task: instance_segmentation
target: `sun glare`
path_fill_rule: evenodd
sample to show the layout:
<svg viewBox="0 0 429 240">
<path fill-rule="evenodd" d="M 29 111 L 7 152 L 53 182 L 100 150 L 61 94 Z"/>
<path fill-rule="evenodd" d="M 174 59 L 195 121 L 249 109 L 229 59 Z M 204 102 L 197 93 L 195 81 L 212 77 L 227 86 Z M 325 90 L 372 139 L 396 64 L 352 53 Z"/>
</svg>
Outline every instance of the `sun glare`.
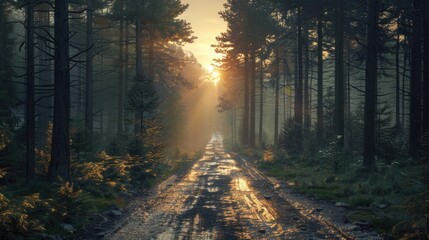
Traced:
<svg viewBox="0 0 429 240">
<path fill-rule="evenodd" d="M 215 70 L 216 71 L 214 71 L 211 73 L 212 77 L 212 81 L 216 86 L 220 81 L 220 76 L 219 72 Z"/>
<path fill-rule="evenodd" d="M 207 69 L 209 74 L 209 78 L 210 82 L 211 82 L 216 86 L 217 86 L 221 79 L 221 75 L 220 74 L 213 66 L 211 66 L 207 67 Z"/>
</svg>

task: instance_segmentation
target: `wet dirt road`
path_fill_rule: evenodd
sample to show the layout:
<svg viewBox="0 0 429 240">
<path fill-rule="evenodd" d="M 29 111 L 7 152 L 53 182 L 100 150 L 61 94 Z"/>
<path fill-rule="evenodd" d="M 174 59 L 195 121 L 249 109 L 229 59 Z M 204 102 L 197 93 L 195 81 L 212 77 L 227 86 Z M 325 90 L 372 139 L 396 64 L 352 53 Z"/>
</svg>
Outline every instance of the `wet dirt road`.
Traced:
<svg viewBox="0 0 429 240">
<path fill-rule="evenodd" d="M 107 239 L 225 239 L 343 239 L 339 233 L 318 221 L 309 219 L 300 214 L 299 210 L 277 196 L 265 179 L 260 176 L 241 160 L 235 160 L 225 151 L 221 140 L 213 140 L 207 145 L 204 157 L 195 164 L 185 177 L 176 180 L 154 198 L 147 207 L 147 211 L 137 212 L 132 215 L 125 225 Z"/>
</svg>

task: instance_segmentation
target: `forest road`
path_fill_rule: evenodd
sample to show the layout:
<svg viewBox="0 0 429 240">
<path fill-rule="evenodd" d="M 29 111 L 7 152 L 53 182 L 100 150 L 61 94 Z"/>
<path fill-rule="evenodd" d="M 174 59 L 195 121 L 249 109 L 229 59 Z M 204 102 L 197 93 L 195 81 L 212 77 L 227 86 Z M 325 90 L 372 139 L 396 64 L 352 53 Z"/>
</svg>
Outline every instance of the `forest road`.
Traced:
<svg viewBox="0 0 429 240">
<path fill-rule="evenodd" d="M 273 189 L 262 175 L 257 173 L 241 159 L 234 159 L 225 151 L 221 140 L 213 140 L 207 145 L 204 157 L 200 159 L 182 179 L 178 179 L 157 195 L 154 200 L 144 213 L 136 211 L 131 215 L 124 226 L 107 238 L 112 240 L 133 239 L 228 239 L 343 239 L 341 235 L 332 229 L 315 220 L 311 220 L 300 214 L 298 210 L 286 201 L 276 195 Z"/>
</svg>

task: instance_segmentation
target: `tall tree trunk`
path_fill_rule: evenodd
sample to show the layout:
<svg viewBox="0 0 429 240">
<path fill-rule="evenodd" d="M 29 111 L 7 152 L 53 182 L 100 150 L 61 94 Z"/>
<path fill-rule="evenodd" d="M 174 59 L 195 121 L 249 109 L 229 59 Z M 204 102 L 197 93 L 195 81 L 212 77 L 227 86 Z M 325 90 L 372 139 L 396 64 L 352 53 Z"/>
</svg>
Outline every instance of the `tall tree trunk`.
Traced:
<svg viewBox="0 0 429 240">
<path fill-rule="evenodd" d="M 425 134 L 429 134 L 429 2 L 425 0 L 424 13 L 423 30 L 424 48 L 424 52 L 423 57 L 424 55 L 423 78 L 424 85 L 423 90 L 424 94 L 423 99 L 423 128 Z"/>
<path fill-rule="evenodd" d="M 403 55 L 402 78 L 402 89 L 401 93 L 402 97 L 401 102 L 402 100 L 402 116 L 401 121 L 405 130 L 405 117 L 406 101 L 407 93 L 405 92 L 406 86 L 406 81 L 407 75 L 406 77 L 408 63 L 410 62 L 410 55 L 408 51 L 410 49 L 407 47 L 403 47 L 403 51 L 404 51 Z M 409 44 L 408 38 L 406 34 L 404 37 L 404 45 L 408 46 Z"/>
<path fill-rule="evenodd" d="M 28 183 L 35 178 L 35 82 L 34 59 L 34 4 L 33 0 L 28 0 L 26 7 L 26 41 L 27 48 L 26 51 L 26 66 L 27 70 L 26 74 L 27 79 L 26 90 L 27 99 L 26 110 L 26 130 L 27 134 L 26 143 L 26 182 Z"/>
<path fill-rule="evenodd" d="M 410 157 L 416 160 L 420 159 L 420 152 L 422 124 L 422 117 L 421 104 L 422 96 L 421 92 L 422 84 L 421 85 L 422 79 L 422 0 L 413 0 L 413 35 L 412 41 L 411 70 L 410 95 L 410 120 L 409 143 L 409 153 Z"/>
<path fill-rule="evenodd" d="M 46 3 L 37 5 L 39 13 L 37 15 L 38 28 L 40 29 L 35 29 L 39 36 L 38 38 L 39 54 L 39 62 L 38 60 L 39 68 L 39 80 L 38 82 L 41 88 L 47 89 L 51 87 L 52 83 L 52 75 L 51 66 L 52 62 L 50 59 L 51 46 L 50 41 L 48 41 L 51 30 L 50 15 L 50 5 Z M 39 107 L 36 108 L 38 117 L 36 127 L 38 133 L 36 139 L 37 139 L 36 144 L 39 148 L 45 148 L 47 141 L 46 136 L 46 132 L 48 129 L 49 122 L 52 115 L 52 101 L 51 97 L 48 97 L 46 93 L 42 93 L 37 96 L 39 103 Z"/>
<path fill-rule="evenodd" d="M 311 123 L 310 102 L 310 89 L 309 82 L 310 74 L 309 76 L 310 70 L 309 48 L 309 35 L 308 22 L 306 22 L 303 27 L 304 31 L 303 41 L 305 56 L 304 64 L 305 68 L 304 87 L 304 132 L 307 137 L 309 133 L 311 127 Z"/>
<path fill-rule="evenodd" d="M 323 143 L 324 135 L 324 117 L 323 119 L 324 111 L 324 97 L 323 74 L 324 69 L 323 62 L 323 11 L 321 11 L 318 16 L 317 30 L 318 38 L 317 40 L 318 44 L 318 80 L 317 85 L 318 83 L 317 98 L 317 137 L 319 144 Z"/>
<path fill-rule="evenodd" d="M 397 19 L 396 44 L 395 60 L 395 64 L 396 70 L 395 68 L 396 73 L 395 98 L 395 120 L 396 134 L 400 135 L 401 129 L 401 120 L 400 115 L 401 117 L 400 104 L 400 93 L 401 89 L 400 84 L 401 84 L 400 77 L 400 30 L 399 32 L 400 24 L 400 14 Z"/>
<path fill-rule="evenodd" d="M 302 148 L 302 128 L 303 118 L 302 114 L 303 102 L 303 59 L 302 53 L 303 53 L 302 29 L 302 18 L 301 7 L 298 7 L 297 25 L 298 31 L 298 58 L 297 62 L 298 66 L 298 75 L 295 92 L 295 122 L 297 126 L 297 149 L 298 152 L 301 152 Z"/>
<path fill-rule="evenodd" d="M 252 46 L 251 53 L 251 59 L 250 74 L 251 72 L 250 81 L 250 125 L 249 142 L 249 146 L 253 148 L 255 147 L 256 143 L 256 134 L 255 136 L 256 130 L 256 51 L 255 46 Z"/>
<path fill-rule="evenodd" d="M 275 49 L 275 63 L 274 61 L 275 67 L 275 108 L 274 135 L 274 144 L 277 148 L 278 145 L 279 137 L 279 108 L 280 88 L 280 61 L 279 50 L 277 46 Z"/>
<path fill-rule="evenodd" d="M 364 127 L 365 125 L 364 136 L 364 158 L 363 165 L 367 167 L 374 165 L 375 161 L 376 137 L 375 124 L 376 116 L 377 88 L 377 41 L 378 9 L 378 0 L 368 1 L 368 17 L 367 40 L 366 72 L 365 91 Z"/>
<path fill-rule="evenodd" d="M 244 54 L 245 59 L 244 62 L 244 98 L 243 102 L 244 106 L 243 123 L 242 143 L 245 147 L 249 145 L 249 98 L 250 100 L 249 93 L 249 59 L 247 51 Z"/>
<path fill-rule="evenodd" d="M 347 82 L 346 84 L 347 88 L 346 92 L 347 98 L 347 147 L 347 151 L 351 153 L 352 156 L 353 154 L 353 145 L 354 141 L 353 137 L 352 120 L 352 112 L 351 101 L 352 103 L 351 94 L 352 94 L 351 87 L 351 51 L 352 53 L 351 46 L 351 41 L 347 39 Z"/>
<path fill-rule="evenodd" d="M 136 81 L 138 82 L 142 82 L 144 77 L 143 62 L 143 51 L 142 30 L 142 26 L 141 17 L 137 15 L 136 20 L 136 72 Z M 135 135 L 141 135 L 142 133 L 142 118 L 143 118 L 142 114 L 140 110 L 136 110 L 135 115 Z"/>
<path fill-rule="evenodd" d="M 118 99 L 117 105 L 118 103 L 117 126 L 117 135 L 118 137 L 122 135 L 123 133 L 124 101 L 124 71 L 125 73 L 124 64 L 124 17 L 125 19 L 124 12 L 124 4 L 125 0 L 120 0 L 120 14 L 119 39 L 119 76 L 118 81 L 119 79 L 118 86 Z"/>
<path fill-rule="evenodd" d="M 288 70 L 287 60 L 284 60 L 283 63 L 283 84 L 282 88 L 283 102 L 283 122 L 286 122 L 287 118 L 288 120 L 287 111 L 287 96 L 286 92 L 287 84 L 287 78 L 289 75 L 287 74 L 290 74 Z"/>
<path fill-rule="evenodd" d="M 55 181 L 59 180 L 68 181 L 70 180 L 70 176 L 69 172 L 70 168 L 70 136 L 69 131 L 70 109 L 70 86 L 69 63 L 69 27 L 68 0 L 55 0 L 55 38 L 54 43 L 55 47 L 54 68 L 55 81 L 54 102 L 54 114 L 52 136 L 51 159 L 49 166 L 48 177 L 50 181 Z"/>
<path fill-rule="evenodd" d="M 149 54 L 148 65 L 149 63 L 148 70 L 148 77 L 149 81 L 154 82 L 155 74 L 155 42 L 154 35 L 152 32 L 151 35 L 149 37 Z"/>
<path fill-rule="evenodd" d="M 339 0 L 338 5 L 336 8 L 335 13 L 335 64 L 335 103 L 334 124 L 335 132 L 337 139 L 338 147 L 343 150 L 344 144 L 344 102 L 345 98 L 344 93 L 344 0 Z"/>
<path fill-rule="evenodd" d="M 79 66 L 77 66 L 78 68 L 78 74 L 77 78 L 78 82 L 77 93 L 78 94 L 77 99 L 77 104 L 76 115 L 78 116 L 78 120 L 81 121 L 82 119 L 83 105 L 84 101 L 83 94 L 84 96 L 83 82 L 84 80 L 83 67 Z M 83 62 L 83 56 L 81 55 L 78 56 L 78 61 L 81 62 Z"/>
<path fill-rule="evenodd" d="M 260 66 L 260 104 L 259 123 L 259 146 L 262 147 L 263 145 L 263 124 L 264 106 L 264 85 L 263 60 L 262 55 L 261 53 Z"/>
<path fill-rule="evenodd" d="M 94 14 L 93 1 L 91 0 L 87 0 L 87 11 L 86 34 L 86 46 L 87 50 L 86 57 L 86 78 L 85 101 L 85 127 L 86 133 L 88 137 L 93 137 L 93 60 L 94 54 L 93 47 L 94 43 L 93 34 L 93 18 Z"/>
<path fill-rule="evenodd" d="M 129 31 L 129 25 L 128 21 L 125 20 L 124 24 L 125 24 L 125 33 L 124 39 L 125 37 L 124 52 L 124 69 L 125 73 L 124 74 L 124 85 L 123 87 L 125 92 L 125 96 L 129 95 L 128 94 L 129 88 L 129 38 L 130 40 Z M 130 126 L 129 122 L 130 118 L 128 112 L 129 114 L 129 112 L 125 110 L 124 113 L 124 119 L 128 122 L 125 126 L 125 132 L 128 133 L 130 132 Z"/>
</svg>

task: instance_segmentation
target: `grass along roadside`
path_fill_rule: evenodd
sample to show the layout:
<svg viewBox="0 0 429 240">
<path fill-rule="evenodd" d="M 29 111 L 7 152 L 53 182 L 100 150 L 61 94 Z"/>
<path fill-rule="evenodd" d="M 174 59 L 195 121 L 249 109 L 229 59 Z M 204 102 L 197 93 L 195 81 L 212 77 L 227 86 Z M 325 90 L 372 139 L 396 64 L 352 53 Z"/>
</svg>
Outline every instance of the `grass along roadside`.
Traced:
<svg viewBox="0 0 429 240">
<path fill-rule="evenodd" d="M 268 176 L 276 178 L 286 183 L 292 189 L 305 195 L 342 204 L 350 208 L 349 215 L 345 217 L 345 221 L 355 222 L 368 221 L 378 232 L 404 239 L 420 239 L 424 234 L 426 223 L 426 214 L 427 188 L 420 177 L 424 174 L 424 168 L 415 164 L 406 161 L 387 163 L 380 163 L 372 170 L 362 168 L 361 160 L 351 159 L 350 157 L 333 153 L 320 152 L 314 156 L 291 156 L 283 151 L 276 151 L 269 148 L 263 151 L 251 150 L 239 151 L 244 155 L 255 160 L 255 165 Z"/>
</svg>

